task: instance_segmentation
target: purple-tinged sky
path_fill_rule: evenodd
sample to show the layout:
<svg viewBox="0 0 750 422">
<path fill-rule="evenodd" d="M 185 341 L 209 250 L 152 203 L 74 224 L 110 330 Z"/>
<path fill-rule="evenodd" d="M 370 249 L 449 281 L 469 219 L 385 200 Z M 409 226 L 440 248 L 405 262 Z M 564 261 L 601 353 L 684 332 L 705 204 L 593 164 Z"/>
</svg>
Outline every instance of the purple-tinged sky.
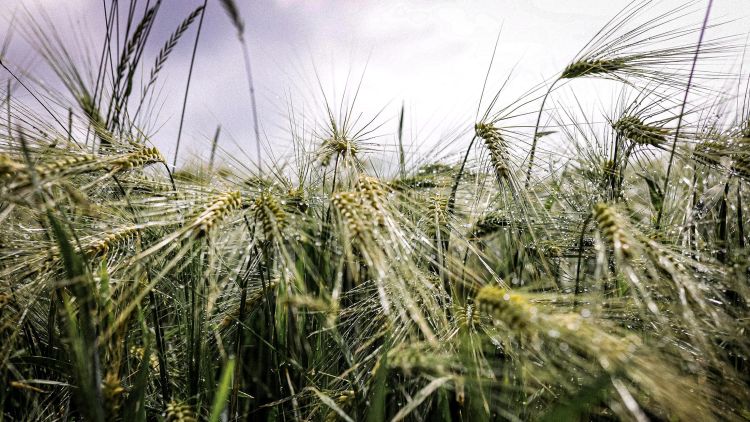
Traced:
<svg viewBox="0 0 750 422">
<path fill-rule="evenodd" d="M 322 118 L 322 104 L 315 69 L 329 98 L 340 98 L 349 75 L 349 93 L 365 73 L 356 109 L 368 116 L 382 110 L 383 133 L 393 134 L 402 100 L 406 105 L 407 142 L 428 145 L 471 124 L 496 36 L 501 36 L 490 85 L 497 87 L 513 68 L 513 85 L 526 89 L 558 73 L 602 25 L 628 2 L 621 0 L 507 0 L 501 1 L 415 0 L 411 1 L 341 0 L 277 0 L 255 1 L 237 0 L 246 24 L 265 142 L 279 152 L 289 146 L 288 116 L 290 107 L 310 121 Z M 254 152 L 248 93 L 240 48 L 235 32 L 218 1 L 210 0 L 194 73 L 183 138 L 185 157 L 207 155 L 210 140 L 218 124 L 222 125 L 221 145 L 231 152 L 239 151 L 237 145 Z M 87 40 L 95 58 L 102 41 L 104 20 L 101 0 L 4 0 L 0 16 L 0 41 L 9 35 L 9 28 L 23 26 L 28 13 L 47 12 L 65 40 Z M 179 113 L 194 34 L 188 31 L 169 60 L 160 80 L 160 111 L 151 121 L 152 140 L 170 159 L 179 121 Z M 203 1 L 195 0 L 164 0 L 145 60 L 147 70 L 159 48 L 184 17 Z M 750 0 L 715 0 L 712 17 L 739 19 L 713 31 L 712 35 L 747 34 Z M 35 74 L 52 77 L 40 67 L 43 62 L 29 49 L 16 29 L 7 61 L 35 70 Z M 702 1 L 693 8 L 698 11 L 687 24 L 701 20 Z M 665 7 L 677 5 L 682 1 L 669 0 Z M 393 137 L 385 137 L 383 143 L 393 143 Z"/>
</svg>

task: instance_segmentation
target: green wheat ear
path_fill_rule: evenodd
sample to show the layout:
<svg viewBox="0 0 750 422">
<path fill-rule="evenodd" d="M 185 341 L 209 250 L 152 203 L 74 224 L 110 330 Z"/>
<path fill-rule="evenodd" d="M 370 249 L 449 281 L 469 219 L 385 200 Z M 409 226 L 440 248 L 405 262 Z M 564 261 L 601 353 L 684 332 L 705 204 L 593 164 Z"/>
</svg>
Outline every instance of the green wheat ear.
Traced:
<svg viewBox="0 0 750 422">
<path fill-rule="evenodd" d="M 93 257 L 105 254 L 112 248 L 118 244 L 123 243 L 131 239 L 137 235 L 139 228 L 131 226 L 109 232 L 104 236 L 96 239 L 89 245 L 85 247 L 85 251 L 88 257 Z"/>
<path fill-rule="evenodd" d="M 27 166 L 21 162 L 17 162 L 8 155 L 0 152 L 0 177 L 7 178 L 11 178 L 15 175 L 26 170 Z"/>
<path fill-rule="evenodd" d="M 732 170 L 737 174 L 745 178 L 750 178 L 750 128 L 746 128 L 742 137 L 736 140 L 733 144 L 734 153 L 732 155 Z"/>
<path fill-rule="evenodd" d="M 245 27 L 244 23 L 240 15 L 239 9 L 237 5 L 234 0 L 220 0 L 221 4 L 241 38 L 244 33 Z"/>
<path fill-rule="evenodd" d="M 354 238 L 360 238 L 368 233 L 371 225 L 366 212 L 361 206 L 360 195 L 356 192 L 340 192 L 335 194 L 331 200 L 332 204 L 341 216 L 345 226 L 349 233 Z"/>
<path fill-rule="evenodd" d="M 334 136 L 324 141 L 321 147 L 321 156 L 320 161 L 322 166 L 328 166 L 334 157 L 345 157 L 356 158 L 359 152 L 359 148 L 356 142 L 342 135 L 334 135 Z"/>
<path fill-rule="evenodd" d="M 713 166 L 717 166 L 721 164 L 722 158 L 729 155 L 729 148 L 727 143 L 717 140 L 707 139 L 697 144 L 693 151 L 693 158 L 700 163 Z"/>
<path fill-rule="evenodd" d="M 284 228 L 287 222 L 287 218 L 286 213 L 281 206 L 276 196 L 267 191 L 260 194 L 253 205 L 256 220 L 260 222 L 266 239 L 271 240 L 276 238 L 278 233 Z"/>
<path fill-rule="evenodd" d="M 491 125 L 483 123 L 476 123 L 475 128 L 476 136 L 483 140 L 489 152 L 491 164 L 495 172 L 498 183 L 505 181 L 510 181 L 510 170 L 508 166 L 509 158 L 507 143 L 501 134 L 499 130 Z"/>
<path fill-rule="evenodd" d="M 122 385 L 121 381 L 114 372 L 108 372 L 102 382 L 101 388 L 104 404 L 104 408 L 108 418 L 115 418 L 119 414 L 121 407 L 124 394 L 126 391 Z"/>
<path fill-rule="evenodd" d="M 514 293 L 506 289 L 496 286 L 489 285 L 481 288 L 475 298 L 478 310 L 496 320 L 501 321 L 507 326 L 519 334 L 524 333 L 534 318 L 535 310 L 523 296 Z"/>
<path fill-rule="evenodd" d="M 666 143 L 666 136 L 669 132 L 669 130 L 646 124 L 640 118 L 633 116 L 624 116 L 612 124 L 613 128 L 618 135 L 636 144 L 641 145 L 661 146 Z"/>
<path fill-rule="evenodd" d="M 293 212 L 304 214 L 308 210 L 310 205 L 309 200 L 305 191 L 301 186 L 296 188 L 290 188 L 286 193 L 284 199 L 285 207 L 288 211 Z"/>
<path fill-rule="evenodd" d="M 241 194 L 237 191 L 231 191 L 214 196 L 202 213 L 196 218 L 191 226 L 193 233 L 199 237 L 208 234 L 212 227 L 227 216 L 234 210 L 241 206 Z"/>
<path fill-rule="evenodd" d="M 593 214 L 599 229 L 613 246 L 618 250 L 622 252 L 625 258 L 629 258 L 633 256 L 631 239 L 628 235 L 622 224 L 622 217 L 610 206 L 604 203 L 600 203 L 594 206 Z"/>
<path fill-rule="evenodd" d="M 198 420 L 194 411 L 190 405 L 182 402 L 172 401 L 167 405 L 166 409 L 166 422 L 197 422 Z"/>
<path fill-rule="evenodd" d="M 495 211 L 483 217 L 478 221 L 474 225 L 470 232 L 469 237 L 473 239 L 480 239 L 491 235 L 503 229 L 507 228 L 512 224 L 504 213 Z"/>
<path fill-rule="evenodd" d="M 627 64 L 627 58 L 616 58 L 614 59 L 609 59 L 597 60 L 585 59 L 574 62 L 568 65 L 563 71 L 559 79 L 569 79 L 606 74 L 612 74 L 624 70 Z"/>
</svg>

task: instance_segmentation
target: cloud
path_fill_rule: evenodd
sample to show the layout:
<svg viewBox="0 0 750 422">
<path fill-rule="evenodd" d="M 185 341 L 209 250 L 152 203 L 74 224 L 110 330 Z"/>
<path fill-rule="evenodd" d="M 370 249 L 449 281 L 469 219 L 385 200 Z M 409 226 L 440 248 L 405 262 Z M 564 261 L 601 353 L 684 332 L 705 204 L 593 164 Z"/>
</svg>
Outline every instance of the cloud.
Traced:
<svg viewBox="0 0 750 422">
<path fill-rule="evenodd" d="M 617 10 L 627 4 L 628 0 L 609 2 L 582 0 L 559 2 L 541 0 L 469 1 L 443 0 L 273 0 L 265 2 L 239 2 L 246 25 L 262 124 L 271 141 L 280 145 L 289 140 L 285 117 L 288 101 L 297 107 L 304 103 L 307 117 L 322 109 L 314 68 L 329 96 L 341 95 L 346 78 L 350 72 L 349 88 L 358 82 L 362 70 L 366 68 L 358 109 L 368 117 L 390 104 L 381 121 L 396 115 L 403 99 L 416 127 L 435 125 L 451 130 L 457 122 L 471 123 L 496 37 L 501 37 L 489 86 L 494 90 L 513 69 L 514 85 L 526 89 L 559 71 Z M 237 37 L 218 3 L 210 1 L 201 38 L 183 136 L 189 146 L 202 147 L 200 140 L 211 136 L 217 124 L 223 124 L 222 137 L 234 136 L 241 144 L 252 132 L 246 78 Z M 101 45 L 103 17 L 100 0 L 4 0 L 0 34 L 4 33 L 13 10 L 42 8 L 63 29 L 70 22 L 82 22 L 72 31 L 61 31 L 64 37 L 91 39 L 95 48 Z M 155 142 L 168 150 L 174 142 L 194 33 L 189 30 L 169 60 L 162 78 L 164 108 L 156 125 L 164 124 Z M 186 15 L 202 0 L 165 0 L 144 61 L 147 69 L 163 42 Z M 716 16 L 740 9 L 746 0 L 727 0 L 716 4 Z M 30 54 L 27 48 L 18 54 Z"/>
</svg>

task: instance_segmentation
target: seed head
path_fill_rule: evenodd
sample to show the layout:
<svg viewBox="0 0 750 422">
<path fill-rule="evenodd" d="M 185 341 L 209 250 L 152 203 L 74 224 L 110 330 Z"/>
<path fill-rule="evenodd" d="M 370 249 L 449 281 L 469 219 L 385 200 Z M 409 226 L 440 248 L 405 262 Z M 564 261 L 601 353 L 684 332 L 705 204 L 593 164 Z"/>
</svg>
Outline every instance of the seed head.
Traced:
<svg viewBox="0 0 750 422">
<path fill-rule="evenodd" d="M 503 228 L 510 226 L 510 221 L 502 214 L 496 212 L 492 212 L 481 219 L 475 224 L 471 231 L 470 238 L 477 239 L 488 236 Z"/>
<path fill-rule="evenodd" d="M 141 167 L 146 165 L 165 161 L 158 149 L 154 147 L 144 147 L 132 153 L 123 155 L 112 160 L 112 164 L 117 168 L 124 170 L 137 167 Z"/>
<path fill-rule="evenodd" d="M 197 422 L 197 419 L 195 413 L 191 407 L 191 406 L 186 403 L 181 403 L 173 400 L 167 405 L 166 412 L 166 422 Z"/>
<path fill-rule="evenodd" d="M 358 237 L 367 231 L 369 225 L 361 206 L 359 196 L 357 192 L 341 192 L 334 195 L 332 199 L 332 203 L 339 213 L 347 229 L 352 237 Z"/>
<path fill-rule="evenodd" d="M 18 163 L 6 154 L 0 154 L 0 177 L 11 177 L 17 174 L 25 169 L 25 167 L 22 163 Z"/>
<path fill-rule="evenodd" d="M 125 391 L 118 376 L 113 372 L 108 372 L 102 381 L 101 389 L 104 406 L 108 416 L 115 417 L 119 412 L 121 406 L 122 396 Z"/>
<path fill-rule="evenodd" d="M 292 212 L 305 213 L 309 206 L 309 204 L 305 196 L 305 190 L 301 187 L 296 188 L 290 188 L 287 192 L 285 199 L 285 207 L 287 211 Z"/>
<path fill-rule="evenodd" d="M 269 192 L 265 191 L 259 195 L 254 204 L 255 216 L 256 220 L 261 222 L 264 234 L 268 240 L 274 238 L 276 232 L 281 230 L 285 226 L 286 220 L 286 214 L 280 205 L 276 197 Z"/>
<path fill-rule="evenodd" d="M 376 178 L 368 176 L 360 176 L 357 183 L 358 192 L 362 197 L 364 206 L 368 208 L 370 213 L 376 218 L 378 225 L 383 225 L 385 220 L 384 215 L 384 208 L 385 196 L 387 192 L 387 186 L 381 182 Z"/>
<path fill-rule="evenodd" d="M 509 161 L 507 143 L 501 135 L 499 130 L 491 125 L 483 123 L 476 123 L 475 128 L 476 136 L 483 140 L 489 152 L 491 163 L 499 182 L 510 179 L 510 171 L 507 165 Z"/>
<path fill-rule="evenodd" d="M 582 60 L 569 64 L 564 70 L 560 78 L 563 79 L 570 79 L 595 75 L 610 74 L 623 70 L 626 66 L 627 62 L 625 58 L 614 58 L 616 59 L 594 60 Z"/>
<path fill-rule="evenodd" d="M 92 165 L 98 161 L 95 156 L 86 154 L 87 155 L 72 156 L 66 157 L 47 164 L 43 164 L 37 167 L 36 171 L 41 180 L 60 175 L 64 175 L 81 174 L 90 171 Z"/>
<path fill-rule="evenodd" d="M 612 125 L 613 128 L 618 135 L 635 143 L 641 145 L 647 145 L 658 146 L 666 142 L 665 136 L 668 132 L 668 130 L 654 126 L 648 125 L 638 118 L 634 116 L 626 116 L 621 118 Z"/>
<path fill-rule="evenodd" d="M 733 149 L 736 151 L 732 155 L 732 170 L 741 176 L 746 178 L 750 178 L 750 135 L 739 139 L 734 142 L 735 146 Z"/>
<path fill-rule="evenodd" d="M 86 248 L 86 252 L 89 257 L 93 257 L 107 253 L 111 247 L 124 242 L 133 237 L 137 232 L 137 228 L 133 227 L 127 227 L 108 233 L 103 237 L 96 240 Z"/>
<path fill-rule="evenodd" d="M 630 258 L 632 255 L 630 240 L 622 226 L 621 217 L 610 207 L 604 203 L 599 203 L 594 208 L 594 215 L 599 229 L 613 246 L 617 249 L 621 250 L 623 254 L 626 258 Z"/>
<path fill-rule="evenodd" d="M 194 228 L 194 233 L 200 237 L 206 235 L 215 224 L 241 205 L 241 196 L 239 192 L 235 191 L 230 191 L 216 196 L 196 219 L 192 225 Z"/>
<path fill-rule="evenodd" d="M 478 293 L 475 299 L 476 304 L 479 311 L 490 316 L 494 319 L 505 323 L 510 329 L 522 332 L 527 329 L 529 324 L 533 321 L 534 313 L 531 306 L 527 300 L 523 297 L 498 286 L 489 285 L 481 288 Z"/>
<path fill-rule="evenodd" d="M 727 154 L 727 146 L 721 141 L 707 140 L 697 144 L 693 152 L 693 157 L 699 162 L 709 165 L 719 165 L 721 158 Z"/>
<path fill-rule="evenodd" d="M 336 135 L 323 142 L 322 149 L 321 164 L 324 166 L 328 166 L 331 160 L 334 156 L 349 157 L 353 158 L 357 156 L 358 150 L 357 144 L 352 140 L 340 135 Z"/>
</svg>

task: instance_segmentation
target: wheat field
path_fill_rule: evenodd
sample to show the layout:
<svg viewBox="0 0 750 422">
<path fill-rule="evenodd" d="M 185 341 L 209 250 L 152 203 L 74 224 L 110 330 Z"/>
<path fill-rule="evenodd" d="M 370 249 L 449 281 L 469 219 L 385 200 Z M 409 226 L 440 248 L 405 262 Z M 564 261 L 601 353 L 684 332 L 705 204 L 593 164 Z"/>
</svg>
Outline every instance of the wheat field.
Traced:
<svg viewBox="0 0 750 422">
<path fill-rule="evenodd" d="M 635 0 L 611 16 L 559 73 L 509 96 L 510 79 L 497 81 L 488 73 L 475 121 L 450 136 L 454 153 L 426 155 L 404 146 L 404 111 L 390 120 L 389 149 L 375 136 L 384 116 L 362 116 L 353 101 L 324 97 L 316 127 L 301 124 L 290 114 L 289 153 L 270 155 L 261 145 L 246 26 L 240 7 L 231 0 L 217 0 L 237 35 L 249 87 L 254 133 L 247 134 L 249 161 L 220 148 L 217 130 L 208 160 L 178 160 L 179 143 L 170 157 L 162 154 L 140 122 L 148 121 L 158 95 L 187 97 L 186 92 L 158 92 L 161 73 L 177 45 L 197 45 L 206 5 L 198 7 L 163 39 L 153 34 L 162 1 L 106 1 L 102 7 L 111 20 L 86 68 L 48 20 L 32 16 L 17 24 L 61 85 L 59 91 L 35 77 L 35 70 L 7 60 L 2 49 L 0 144 L 0 341 L 2 421 L 176 421 L 397 421 L 584 420 L 669 421 L 750 420 L 750 264 L 747 205 L 750 200 L 750 78 L 735 59 L 744 58 L 747 35 L 711 37 L 708 30 L 723 23 L 711 16 L 712 1 L 694 2 L 656 13 L 650 0 Z M 605 81 L 616 96 L 605 109 L 594 112 L 578 103 L 576 93 Z"/>
</svg>

